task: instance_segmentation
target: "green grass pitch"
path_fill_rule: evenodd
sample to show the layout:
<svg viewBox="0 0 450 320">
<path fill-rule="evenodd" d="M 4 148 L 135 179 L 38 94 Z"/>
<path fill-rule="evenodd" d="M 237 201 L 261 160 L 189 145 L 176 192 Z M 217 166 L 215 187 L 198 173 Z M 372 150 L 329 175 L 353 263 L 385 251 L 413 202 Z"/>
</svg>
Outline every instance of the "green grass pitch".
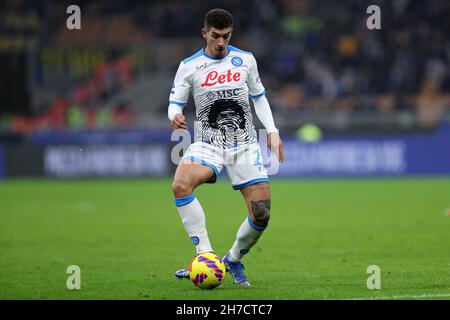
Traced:
<svg viewBox="0 0 450 320">
<path fill-rule="evenodd" d="M 305 299 L 410 298 L 450 299 L 450 217 L 447 212 L 450 207 L 450 179 L 418 179 L 362 179 L 272 180 L 272 213 L 269 227 L 259 242 L 244 259 L 251 287 L 245 288 L 235 286 L 229 276 L 218 289 L 207 291 L 199 290 L 191 282 L 178 280 L 172 275 L 178 268 L 186 266 L 196 252 L 181 223 L 171 193 L 171 180 L 28 180 L 4 181 L 0 183 L 0 299 Z M 208 230 L 213 247 L 221 257 L 232 244 L 239 225 L 247 215 L 241 193 L 233 190 L 226 179 L 214 185 L 203 185 L 195 192 L 206 213 Z M 77 264 L 81 269 L 81 290 L 68 290 L 66 268 Z M 369 265 L 378 265 L 381 269 L 381 290 L 369 290 L 366 285 Z"/>
</svg>

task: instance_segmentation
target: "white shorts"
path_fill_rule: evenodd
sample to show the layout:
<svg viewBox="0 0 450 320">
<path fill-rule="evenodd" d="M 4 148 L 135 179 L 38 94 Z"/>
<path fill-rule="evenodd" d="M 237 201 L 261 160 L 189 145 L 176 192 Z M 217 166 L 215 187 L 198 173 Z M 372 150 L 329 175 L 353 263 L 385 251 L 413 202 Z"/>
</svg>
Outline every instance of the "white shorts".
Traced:
<svg viewBox="0 0 450 320">
<path fill-rule="evenodd" d="M 220 172 L 225 167 L 234 190 L 238 190 L 251 185 L 269 181 L 266 168 L 264 167 L 263 160 L 259 144 L 255 143 L 245 145 L 235 148 L 223 149 L 204 142 L 194 142 L 188 149 L 183 157 L 183 160 L 190 160 L 210 167 L 215 173 L 214 177 L 206 183 L 215 183 Z"/>
</svg>

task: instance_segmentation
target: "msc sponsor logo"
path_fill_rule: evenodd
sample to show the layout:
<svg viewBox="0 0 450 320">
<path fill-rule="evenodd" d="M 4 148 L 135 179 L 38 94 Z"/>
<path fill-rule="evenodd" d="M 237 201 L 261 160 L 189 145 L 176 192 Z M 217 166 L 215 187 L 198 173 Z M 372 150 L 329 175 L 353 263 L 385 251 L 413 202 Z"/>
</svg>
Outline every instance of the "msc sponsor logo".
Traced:
<svg viewBox="0 0 450 320">
<path fill-rule="evenodd" d="M 201 85 L 201 87 L 209 87 L 214 86 L 217 84 L 221 84 L 240 81 L 241 77 L 241 76 L 240 72 L 233 73 L 230 69 L 224 74 L 220 74 L 216 71 L 212 71 L 208 73 L 205 80 Z"/>
<path fill-rule="evenodd" d="M 207 98 L 210 100 L 217 99 L 229 98 L 234 97 L 239 95 L 240 89 L 227 89 L 229 90 L 224 90 L 212 92 L 208 92 L 207 94 Z"/>
</svg>

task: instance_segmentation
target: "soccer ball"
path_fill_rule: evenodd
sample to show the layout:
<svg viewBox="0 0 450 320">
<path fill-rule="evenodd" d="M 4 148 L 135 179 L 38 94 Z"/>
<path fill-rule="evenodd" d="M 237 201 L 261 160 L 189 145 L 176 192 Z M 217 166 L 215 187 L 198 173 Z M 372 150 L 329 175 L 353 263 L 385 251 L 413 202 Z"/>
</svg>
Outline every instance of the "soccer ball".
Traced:
<svg viewBox="0 0 450 320">
<path fill-rule="evenodd" d="M 198 287 L 202 289 L 211 289 L 215 288 L 221 284 L 225 278 L 226 272 L 225 266 L 221 259 L 216 255 L 212 253 L 204 253 L 196 256 L 191 262 L 189 268 L 189 272 L 190 278 L 194 284 Z"/>
</svg>

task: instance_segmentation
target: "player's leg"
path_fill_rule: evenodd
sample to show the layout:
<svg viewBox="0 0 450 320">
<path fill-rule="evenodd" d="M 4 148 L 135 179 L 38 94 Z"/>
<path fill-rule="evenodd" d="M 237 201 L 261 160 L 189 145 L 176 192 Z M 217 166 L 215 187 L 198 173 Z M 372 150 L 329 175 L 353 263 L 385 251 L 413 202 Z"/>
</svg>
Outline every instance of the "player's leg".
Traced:
<svg viewBox="0 0 450 320">
<path fill-rule="evenodd" d="M 270 216 L 270 190 L 268 181 L 267 172 L 262 163 L 260 148 L 258 144 L 254 144 L 237 154 L 237 163 L 227 167 L 227 170 L 235 190 L 240 190 L 245 200 L 247 208 L 248 215 L 240 226 L 236 235 L 236 239 L 233 245 L 224 258 L 224 262 L 234 279 L 234 283 L 246 286 L 250 284 L 243 271 L 244 267 L 241 260 L 246 253 L 255 245 L 267 226 Z"/>
<path fill-rule="evenodd" d="M 216 173 L 209 167 L 190 160 L 182 160 L 178 166 L 173 180 L 172 188 L 175 198 L 175 203 L 184 226 L 189 236 L 196 248 L 197 254 L 213 251 L 209 240 L 206 228 L 205 216 L 202 208 L 199 202 L 193 193 L 196 187 L 210 180 Z"/>
<path fill-rule="evenodd" d="M 269 183 L 267 182 L 251 185 L 240 190 L 245 200 L 249 214 L 248 216 L 241 225 L 237 233 L 236 240 L 231 249 L 230 250 L 230 261 L 240 261 L 250 250 L 257 242 L 268 225 L 270 217 L 271 200 Z"/>
<path fill-rule="evenodd" d="M 205 215 L 199 202 L 193 193 L 196 187 L 204 183 L 214 183 L 218 175 L 222 168 L 222 160 L 220 156 L 212 146 L 199 142 L 195 142 L 190 147 L 183 158 L 176 171 L 172 187 L 175 198 L 175 203 L 177 207 L 184 226 L 188 234 L 196 248 L 197 254 L 208 252 L 213 252 L 208 236 L 206 228 Z M 189 268 L 184 268 L 176 271 L 175 276 L 180 279 L 186 278 L 189 279 Z"/>
<path fill-rule="evenodd" d="M 173 180 L 172 188 L 175 198 L 175 202 L 181 219 L 185 229 L 196 248 L 197 254 L 208 252 L 213 252 L 209 239 L 206 227 L 206 219 L 202 208 L 199 202 L 193 193 L 196 187 L 209 180 L 215 175 L 214 171 L 210 167 L 188 160 L 183 160 L 178 166 Z M 183 268 L 175 272 L 175 276 L 179 279 L 189 279 L 189 268 Z"/>
<path fill-rule="evenodd" d="M 236 235 L 236 240 L 227 254 L 224 258 L 224 262 L 228 270 L 233 276 L 235 284 L 246 286 L 251 285 L 244 273 L 244 266 L 241 261 L 242 259 L 258 241 L 268 224 L 270 217 L 270 209 L 271 203 L 269 183 L 264 182 L 251 185 L 240 189 L 247 205 L 247 209 L 249 214 L 240 226 Z"/>
</svg>

